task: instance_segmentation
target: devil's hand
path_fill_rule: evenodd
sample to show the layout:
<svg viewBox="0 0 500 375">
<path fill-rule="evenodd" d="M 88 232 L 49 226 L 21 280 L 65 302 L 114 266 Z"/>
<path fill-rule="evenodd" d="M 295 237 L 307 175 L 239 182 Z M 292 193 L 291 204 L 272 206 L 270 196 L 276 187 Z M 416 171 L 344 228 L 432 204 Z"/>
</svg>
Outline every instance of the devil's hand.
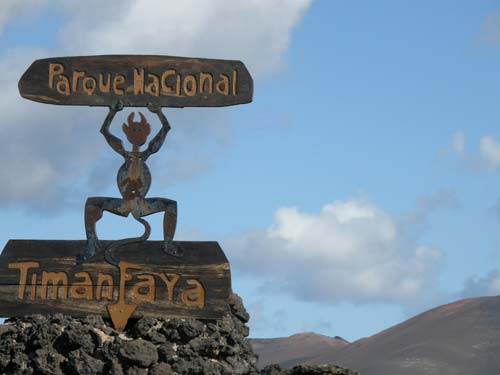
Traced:
<svg viewBox="0 0 500 375">
<path fill-rule="evenodd" d="M 147 107 L 152 113 L 159 113 L 161 111 L 161 107 L 158 105 L 151 102 L 148 102 Z"/>
<path fill-rule="evenodd" d="M 115 112 L 121 111 L 122 110 L 124 106 L 122 101 L 120 100 L 115 100 L 111 103 L 110 108 L 111 110 Z"/>
</svg>

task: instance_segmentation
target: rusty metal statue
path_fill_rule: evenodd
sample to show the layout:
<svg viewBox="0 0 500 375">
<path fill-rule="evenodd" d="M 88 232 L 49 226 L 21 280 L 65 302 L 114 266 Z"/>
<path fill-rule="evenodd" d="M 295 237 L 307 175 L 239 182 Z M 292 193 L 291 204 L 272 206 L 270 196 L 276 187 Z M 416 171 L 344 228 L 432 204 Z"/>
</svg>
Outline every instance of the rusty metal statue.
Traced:
<svg viewBox="0 0 500 375">
<path fill-rule="evenodd" d="M 103 215 L 104 210 L 124 217 L 130 214 L 144 226 L 144 232 L 142 236 L 115 241 L 104 250 L 105 259 L 110 263 L 116 265 L 118 264 L 113 252 L 116 248 L 130 243 L 146 241 L 150 234 L 151 229 L 149 223 L 141 217 L 160 212 L 164 212 L 163 229 L 164 238 L 163 249 L 166 253 L 175 256 L 181 256 L 180 248 L 172 242 L 176 227 L 177 215 L 177 205 L 176 201 L 164 198 L 145 198 L 151 183 L 151 175 L 146 163 L 147 159 L 153 154 L 159 151 L 168 133 L 170 126 L 160 107 L 148 102 L 148 109 L 157 115 L 162 125 L 161 129 L 149 143 L 147 149 L 143 151 L 139 150 L 145 143 L 151 131 L 150 125 L 143 114 L 139 112 L 140 122 L 134 122 L 134 111 L 127 118 L 127 124 L 123 123 L 122 128 L 128 140 L 132 145 L 132 151 L 125 150 L 121 139 L 110 133 L 109 129 L 115 114 L 123 109 L 122 101 L 116 101 L 110 106 L 108 114 L 101 128 L 101 132 L 112 149 L 122 156 L 126 160 L 118 171 L 117 182 L 122 198 L 98 197 L 88 197 L 85 207 L 85 225 L 87 241 L 87 253 L 78 259 L 83 262 L 95 255 L 103 252 L 96 233 L 96 223 Z"/>
</svg>

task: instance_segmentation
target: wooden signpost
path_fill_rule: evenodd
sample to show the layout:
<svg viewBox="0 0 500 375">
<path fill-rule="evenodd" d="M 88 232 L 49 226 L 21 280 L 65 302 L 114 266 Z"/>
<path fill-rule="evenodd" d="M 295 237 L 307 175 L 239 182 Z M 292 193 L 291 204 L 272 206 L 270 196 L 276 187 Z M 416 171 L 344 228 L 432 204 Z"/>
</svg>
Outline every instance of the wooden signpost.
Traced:
<svg viewBox="0 0 500 375">
<path fill-rule="evenodd" d="M 124 246 L 120 253 L 120 261 L 117 267 L 106 262 L 101 255 L 85 263 L 77 265 L 76 256 L 85 250 L 85 241 L 27 240 L 11 240 L 7 244 L 0 258 L 0 316 L 15 316 L 21 314 L 47 313 L 56 311 L 77 316 L 92 314 L 109 314 L 117 329 L 122 329 L 130 316 L 151 316 L 166 315 L 176 317 L 191 317 L 207 319 L 219 319 L 226 310 L 226 300 L 231 291 L 229 262 L 216 242 L 180 242 L 184 251 L 183 258 L 168 256 L 161 250 L 161 241 L 152 241 Z"/>
<path fill-rule="evenodd" d="M 116 98 L 121 100 L 125 106 L 144 107 L 150 102 L 161 107 L 219 107 L 247 103 L 251 102 L 253 93 L 253 81 L 245 66 L 237 61 L 161 56 L 112 55 L 104 56 L 65 57 L 36 60 L 23 75 L 19 83 L 19 91 L 24 98 L 50 104 L 100 106 L 110 106 Z"/>
<path fill-rule="evenodd" d="M 217 242 L 185 242 L 173 241 L 177 215 L 177 202 L 164 198 L 145 198 L 151 182 L 151 176 L 145 161 L 160 149 L 171 127 L 162 111 L 161 107 L 218 107 L 252 102 L 253 81 L 245 66 L 238 61 L 159 56 L 115 55 L 49 58 L 35 61 L 24 74 L 19 83 L 20 94 L 25 98 L 43 103 L 69 105 L 108 106 L 110 110 L 101 128 L 101 132 L 110 146 L 125 159 L 118 173 L 118 188 L 123 198 L 95 197 L 89 198 L 85 206 L 85 224 L 86 240 L 9 240 L 0 257 L 0 316 L 17 316 L 35 313 L 53 313 L 58 312 L 79 316 L 95 313 L 110 317 L 116 329 L 123 330 L 129 318 L 147 316 L 187 317 L 202 319 L 220 319 L 227 310 L 227 301 L 231 293 L 230 265 Z M 113 241 L 98 241 L 95 226 L 105 212 L 127 217 L 130 213 L 144 228 L 143 236 Z M 159 117 L 162 127 L 149 143 L 146 150 L 141 150 L 152 128 L 141 112 L 139 121 L 134 121 L 134 113 L 130 114 L 123 130 L 132 147 L 131 151 L 126 150 L 121 140 L 110 132 L 110 126 L 116 113 L 127 106 L 146 107 Z M 164 212 L 164 241 L 147 241 L 151 228 L 143 217 L 158 212 Z"/>
</svg>

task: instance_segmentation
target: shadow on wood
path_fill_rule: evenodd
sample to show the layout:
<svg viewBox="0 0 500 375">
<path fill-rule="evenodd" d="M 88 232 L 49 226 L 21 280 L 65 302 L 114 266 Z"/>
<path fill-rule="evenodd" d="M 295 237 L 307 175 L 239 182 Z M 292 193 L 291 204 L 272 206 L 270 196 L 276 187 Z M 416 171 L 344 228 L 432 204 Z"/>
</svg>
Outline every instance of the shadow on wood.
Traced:
<svg viewBox="0 0 500 375">
<path fill-rule="evenodd" d="M 187 317 L 203 319 L 220 319 L 227 308 L 227 300 L 231 292 L 230 264 L 217 242 L 175 242 L 183 251 L 183 257 L 169 256 L 162 251 L 162 241 L 151 241 L 124 246 L 116 255 L 119 260 L 118 267 L 108 264 L 100 254 L 81 264 L 76 264 L 76 255 L 85 252 L 86 241 L 36 240 L 9 240 L 0 258 L 0 316 L 21 316 L 26 314 L 59 312 L 79 316 L 114 313 L 117 320 L 120 312 L 131 317 L 151 316 L 156 317 Z M 128 317 L 123 321 L 119 326 L 126 324 Z M 103 241 L 106 246 L 112 241 Z"/>
<path fill-rule="evenodd" d="M 19 83 L 19 90 L 22 97 L 43 103 L 67 105 L 109 106 L 117 99 L 121 100 L 125 106 L 146 107 L 148 101 L 161 107 L 217 107 L 248 103 L 252 101 L 253 93 L 253 81 L 244 64 L 240 61 L 164 56 L 138 55 L 104 55 L 100 56 L 58 57 L 36 60 L 23 75 Z"/>
</svg>

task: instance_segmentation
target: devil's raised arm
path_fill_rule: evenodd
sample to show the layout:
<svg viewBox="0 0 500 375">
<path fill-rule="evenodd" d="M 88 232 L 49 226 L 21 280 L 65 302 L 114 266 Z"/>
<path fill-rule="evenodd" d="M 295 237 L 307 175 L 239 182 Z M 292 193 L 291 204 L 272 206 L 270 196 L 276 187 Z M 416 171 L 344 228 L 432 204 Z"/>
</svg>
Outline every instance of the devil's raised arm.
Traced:
<svg viewBox="0 0 500 375">
<path fill-rule="evenodd" d="M 145 158 L 149 157 L 152 154 L 158 152 L 163 144 L 168 133 L 171 127 L 167 119 L 163 113 L 160 107 L 155 107 L 151 105 L 148 105 L 149 110 L 154 113 L 156 113 L 162 125 L 161 129 L 159 131 L 151 141 L 149 142 L 148 147 L 144 154 Z"/>
<path fill-rule="evenodd" d="M 105 119 L 100 131 L 103 135 L 108 143 L 114 151 L 125 157 L 125 152 L 122 140 L 110 133 L 109 129 L 112 121 L 114 118 L 117 111 L 123 110 L 123 104 L 119 101 L 114 103 L 110 106 L 108 115 Z"/>
</svg>

